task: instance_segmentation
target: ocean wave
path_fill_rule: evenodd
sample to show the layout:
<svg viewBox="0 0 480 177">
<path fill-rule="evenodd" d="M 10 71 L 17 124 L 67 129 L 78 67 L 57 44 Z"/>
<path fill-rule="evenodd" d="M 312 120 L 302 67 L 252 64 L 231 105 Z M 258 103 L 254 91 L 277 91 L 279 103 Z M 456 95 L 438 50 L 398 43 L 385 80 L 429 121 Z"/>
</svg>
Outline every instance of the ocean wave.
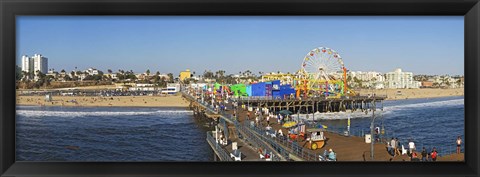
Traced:
<svg viewBox="0 0 480 177">
<path fill-rule="evenodd" d="M 464 99 L 456 99 L 454 100 L 440 101 L 421 103 L 407 104 L 403 105 L 389 106 L 383 106 L 383 110 L 377 109 L 375 112 L 376 115 L 380 116 L 383 114 L 389 114 L 394 112 L 399 113 L 397 112 L 402 110 L 415 108 L 422 109 L 427 108 L 444 107 L 457 106 L 464 105 Z M 308 114 L 308 120 L 312 120 L 315 116 L 315 120 L 336 120 L 347 119 L 349 117 L 353 119 L 358 118 L 372 118 L 372 111 L 369 109 L 366 115 L 365 112 L 358 111 L 352 112 L 338 112 L 322 113 L 316 112 L 313 117 L 313 114 Z M 303 120 L 307 119 L 307 114 L 300 114 L 300 116 L 295 114 L 291 117 L 295 119 L 298 117 Z"/>
<path fill-rule="evenodd" d="M 115 112 L 99 111 L 95 112 L 69 111 L 55 111 L 35 110 L 18 110 L 16 111 L 17 115 L 28 117 L 47 117 L 51 116 L 58 117 L 77 117 L 100 116 L 126 116 L 149 115 L 160 115 L 164 116 L 181 115 L 193 115 L 193 111 L 189 110 L 163 110 L 144 112 L 146 111 L 138 112 L 121 112 L 123 111 Z"/>
<path fill-rule="evenodd" d="M 402 105 L 390 106 L 386 106 L 385 105 L 384 110 L 389 112 L 415 108 L 421 109 L 428 108 L 444 107 L 457 106 L 464 105 L 464 99 L 453 99 L 455 100 L 440 101 L 421 103 L 408 104 Z"/>
</svg>

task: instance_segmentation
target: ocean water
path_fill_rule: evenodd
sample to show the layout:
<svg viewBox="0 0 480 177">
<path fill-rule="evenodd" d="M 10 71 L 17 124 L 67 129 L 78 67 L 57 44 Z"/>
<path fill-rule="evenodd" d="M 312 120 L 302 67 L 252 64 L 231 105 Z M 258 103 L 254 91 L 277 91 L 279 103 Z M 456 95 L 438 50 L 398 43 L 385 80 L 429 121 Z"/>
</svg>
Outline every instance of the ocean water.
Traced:
<svg viewBox="0 0 480 177">
<path fill-rule="evenodd" d="M 17 110 L 16 125 L 16 157 L 18 161 L 212 161 L 213 153 L 206 141 L 206 129 L 205 124 L 193 118 L 193 112 L 182 108 L 133 108 L 128 107 L 116 108 L 88 107 L 52 107 L 18 106 Z M 66 148 L 70 146 L 75 148 Z"/>
<path fill-rule="evenodd" d="M 202 122 L 193 117 L 193 112 L 182 108 L 146 108 L 124 107 L 119 108 L 99 107 L 52 107 L 18 106 L 16 121 L 16 157 L 18 161 L 213 161 L 213 153 L 206 141 L 206 132 L 209 128 Z M 418 149 L 424 146 L 430 149 L 435 146 L 443 154 L 455 152 L 455 141 L 458 135 L 464 137 L 464 97 L 449 97 L 443 98 L 388 101 L 384 101 L 384 110 L 376 112 L 376 126 L 385 128 L 387 137 L 398 137 L 405 146 L 410 138 L 416 142 Z M 371 120 L 370 116 L 359 116 L 351 120 L 351 132 L 355 134 L 368 133 Z M 323 124 L 328 125 L 329 129 L 341 131 L 346 130 L 347 119 L 337 119 L 335 120 L 318 120 Z M 73 145 L 74 149 L 66 148 Z"/>
<path fill-rule="evenodd" d="M 425 147 L 429 150 L 436 147 L 441 155 L 447 154 L 455 152 L 457 136 L 461 136 L 464 143 L 469 143 L 464 141 L 465 130 L 464 127 L 465 118 L 464 97 L 452 97 L 421 99 L 412 99 L 392 101 L 384 101 L 383 110 L 375 112 L 375 127 L 385 128 L 386 138 L 397 137 L 405 147 L 411 138 L 416 144 L 417 150 Z M 371 114 L 367 116 L 351 119 L 351 132 L 356 135 L 370 132 L 369 128 L 372 120 Z M 330 129 L 342 131 L 346 130 L 347 124 L 347 119 L 341 119 L 339 120 L 319 120 L 324 124 L 328 125 Z"/>
</svg>

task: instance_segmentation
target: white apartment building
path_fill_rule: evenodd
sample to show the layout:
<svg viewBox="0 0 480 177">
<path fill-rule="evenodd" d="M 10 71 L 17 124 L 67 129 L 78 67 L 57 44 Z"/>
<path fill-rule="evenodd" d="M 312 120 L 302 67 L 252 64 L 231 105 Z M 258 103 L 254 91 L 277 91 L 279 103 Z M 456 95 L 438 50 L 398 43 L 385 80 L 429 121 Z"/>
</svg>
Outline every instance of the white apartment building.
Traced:
<svg viewBox="0 0 480 177">
<path fill-rule="evenodd" d="M 368 87 L 372 87 L 376 89 L 383 89 L 384 87 L 385 78 L 382 74 L 382 73 L 371 71 L 366 72 L 358 71 L 356 72 L 349 72 L 348 75 L 352 77 L 350 78 L 356 78 L 362 81 L 363 86 Z"/>
<path fill-rule="evenodd" d="M 97 69 L 93 68 L 89 68 L 83 72 L 87 72 L 89 76 L 90 75 L 98 75 L 99 73 L 99 71 Z"/>
<path fill-rule="evenodd" d="M 29 57 L 26 55 L 22 56 L 22 71 L 28 72 L 32 72 L 36 73 L 36 71 L 39 71 L 45 74 L 48 72 L 48 58 L 45 57 L 39 54 L 35 54 L 34 56 L 30 57 Z"/>
<path fill-rule="evenodd" d="M 445 76 L 436 76 L 430 80 L 437 85 L 441 87 L 456 88 L 464 87 L 462 82 L 459 83 L 460 78 L 457 79 L 447 75 L 443 75 Z"/>
<path fill-rule="evenodd" d="M 411 72 L 401 72 L 403 71 L 399 68 L 395 70 L 396 71 L 386 73 L 385 84 L 387 89 L 388 88 L 419 88 L 421 84 L 420 82 L 416 81 L 413 80 L 413 73 Z"/>
<path fill-rule="evenodd" d="M 27 55 L 23 55 L 25 56 L 22 56 L 22 61 L 21 68 L 22 66 L 22 71 L 24 71 L 28 73 L 28 72 L 33 71 L 33 60 L 31 60 Z"/>
</svg>

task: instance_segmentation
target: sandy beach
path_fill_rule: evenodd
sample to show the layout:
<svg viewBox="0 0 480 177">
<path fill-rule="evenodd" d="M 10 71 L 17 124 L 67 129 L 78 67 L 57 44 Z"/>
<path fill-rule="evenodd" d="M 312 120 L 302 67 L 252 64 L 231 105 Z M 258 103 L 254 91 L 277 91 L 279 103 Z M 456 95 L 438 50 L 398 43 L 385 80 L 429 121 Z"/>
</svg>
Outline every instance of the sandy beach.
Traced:
<svg viewBox="0 0 480 177">
<path fill-rule="evenodd" d="M 53 96 L 53 101 L 49 102 L 45 102 L 45 96 L 17 96 L 16 101 L 18 105 L 25 105 L 48 106 L 84 106 L 93 107 L 97 106 L 110 107 L 188 107 L 189 103 L 183 98 L 179 95 L 157 96 L 123 96 L 103 97 L 95 96 L 97 97 L 87 96 Z"/>
<path fill-rule="evenodd" d="M 387 96 L 387 100 L 413 99 L 420 98 L 433 98 L 440 97 L 459 96 L 463 96 L 464 94 L 464 88 L 447 89 L 427 88 L 423 88 L 421 89 L 381 89 L 377 90 L 373 89 L 372 90 L 364 89 L 358 91 L 358 89 L 356 92 L 361 94 L 362 95 L 375 94 L 379 96 Z"/>
<path fill-rule="evenodd" d="M 53 96 L 53 102 L 46 102 L 44 96 L 19 96 L 17 93 L 17 105 L 58 106 L 99 106 L 112 107 L 116 106 L 121 107 L 127 106 L 138 107 L 188 107 L 188 102 L 179 95 L 157 96 L 123 96 L 103 97 L 95 96 L 97 97 L 89 96 Z M 464 95 L 464 88 L 457 88 L 455 89 L 392 89 L 370 90 L 365 89 L 355 91 L 361 95 L 375 94 L 379 96 L 387 95 L 387 100 L 413 99 L 420 98 L 433 98 L 437 97 L 460 96 Z M 92 86 L 90 87 L 81 87 L 81 89 L 104 89 L 109 86 Z"/>
</svg>

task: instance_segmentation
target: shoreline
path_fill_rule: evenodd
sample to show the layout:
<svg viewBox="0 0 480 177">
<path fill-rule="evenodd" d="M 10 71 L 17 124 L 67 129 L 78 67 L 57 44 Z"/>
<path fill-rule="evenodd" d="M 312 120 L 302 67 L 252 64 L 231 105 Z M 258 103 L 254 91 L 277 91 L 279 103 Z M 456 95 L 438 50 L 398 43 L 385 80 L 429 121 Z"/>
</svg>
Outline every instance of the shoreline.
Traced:
<svg viewBox="0 0 480 177">
<path fill-rule="evenodd" d="M 445 98 L 461 97 L 464 97 L 464 95 L 454 95 L 452 96 L 446 96 L 430 97 L 423 97 L 415 98 L 399 99 L 386 99 L 383 101 L 394 101 L 409 100 L 413 100 L 426 99 L 430 99 Z"/>
<path fill-rule="evenodd" d="M 179 95 L 159 96 L 113 96 L 109 97 L 87 96 L 53 96 L 51 101 L 45 101 L 45 96 L 21 96 L 17 95 L 16 100 L 16 106 L 52 106 L 75 107 L 149 107 L 154 108 L 158 107 L 167 108 L 187 108 L 189 104 L 183 97 Z"/>
<path fill-rule="evenodd" d="M 89 108 L 102 107 L 102 108 L 106 107 L 125 108 L 156 108 L 167 109 L 184 110 L 182 109 L 189 110 L 188 107 L 189 106 L 184 107 L 180 106 L 71 106 L 51 105 L 44 105 L 46 106 L 40 105 L 34 105 L 20 104 L 16 104 L 16 107 L 63 107 L 76 108 L 74 107 L 81 108 Z"/>
<path fill-rule="evenodd" d="M 384 100 L 403 100 L 408 99 L 431 98 L 438 98 L 447 97 L 460 96 L 464 96 L 464 88 L 441 89 L 437 88 L 423 88 L 419 89 L 378 89 L 380 90 L 370 89 L 372 90 L 366 89 L 357 90 L 354 92 L 358 93 L 363 96 L 372 95 L 374 94 L 378 96 L 384 96 L 388 97 Z"/>
<path fill-rule="evenodd" d="M 19 90 L 16 91 L 16 105 L 25 106 L 56 106 L 79 107 L 179 107 L 184 108 L 189 106 L 188 101 L 180 95 L 156 96 L 112 96 L 108 97 L 92 96 L 53 96 L 51 102 L 45 101 L 45 96 L 19 96 Z M 363 89 L 355 91 L 363 96 L 376 94 L 378 96 L 387 96 L 386 101 L 392 101 L 412 99 L 426 99 L 443 98 L 464 96 L 464 88 L 446 89 L 437 89 L 427 88 L 423 89 L 392 89 L 370 90 Z"/>
</svg>

